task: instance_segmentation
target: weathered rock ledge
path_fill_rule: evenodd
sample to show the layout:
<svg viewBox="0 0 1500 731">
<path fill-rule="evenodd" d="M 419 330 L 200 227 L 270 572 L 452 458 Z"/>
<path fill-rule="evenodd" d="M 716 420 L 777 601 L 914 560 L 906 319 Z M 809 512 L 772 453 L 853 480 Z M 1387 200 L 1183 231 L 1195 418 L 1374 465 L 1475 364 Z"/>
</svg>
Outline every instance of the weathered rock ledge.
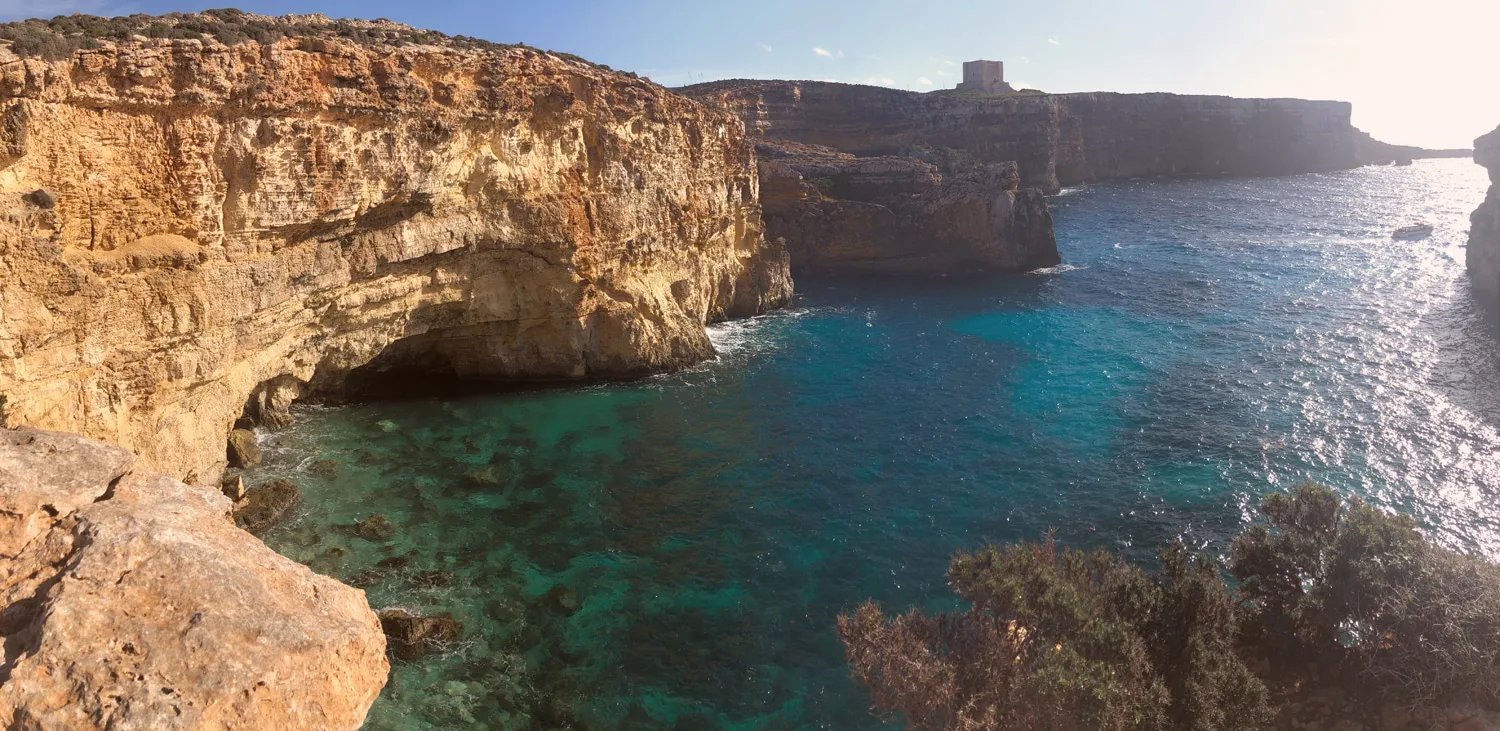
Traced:
<svg viewBox="0 0 1500 731">
<path fill-rule="evenodd" d="M 1406 149 L 1377 143 L 1351 125 L 1350 103 L 1291 99 L 1243 99 L 1219 96 L 1105 93 L 981 95 L 948 92 L 918 93 L 880 87 L 812 81 L 730 80 L 685 87 L 680 92 L 736 111 L 754 133 L 767 138 L 828 146 L 860 156 L 911 155 L 937 163 L 946 174 L 971 163 L 1017 162 L 1023 186 L 1055 191 L 1061 186 L 1154 176 L 1280 175 L 1345 169 L 1377 161 L 1389 161 Z"/>
<path fill-rule="evenodd" d="M 1490 308 L 1500 308 L 1500 127 L 1492 132 L 1477 139 L 1475 143 L 1475 162 L 1488 169 L 1492 185 L 1486 199 L 1472 215 L 1470 235 L 1466 253 L 1467 264 L 1475 293 Z"/>
<path fill-rule="evenodd" d="M 713 355 L 704 323 L 779 307 L 791 294 L 786 255 L 763 239 L 753 148 L 737 118 L 628 75 L 526 48 L 382 44 L 405 26 L 339 21 L 326 35 L 224 45 L 212 39 L 105 40 L 53 62 L 0 50 L 0 394 L 8 398 L 9 422 L 84 434 L 131 449 L 154 467 L 195 484 L 212 484 L 225 464 L 225 435 L 240 416 L 283 416 L 286 402 L 311 390 L 338 393 L 352 369 L 371 363 L 452 377 L 553 380 L 626 377 L 679 368 Z M 286 25 L 307 32 L 335 21 L 301 15 Z M 373 39 L 356 44 L 336 36 L 349 27 Z"/>
<path fill-rule="evenodd" d="M 1038 189 L 1018 189 L 1019 177 L 1015 163 L 995 164 L 944 176 L 935 165 L 913 158 L 889 156 L 860 158 L 825 147 L 762 140 L 757 146 L 767 236 L 785 240 L 794 272 L 799 274 L 859 271 L 908 274 L 939 274 L 987 271 L 1025 271 L 1060 263 L 1046 199 Z"/>
<path fill-rule="evenodd" d="M 131 452 L 73 435 L 23 429 L 0 431 L 0 642 L 0 726 L 11 729 L 351 729 L 358 728 L 385 682 L 388 669 L 382 628 L 361 592 L 285 559 L 233 524 L 227 497 L 140 469 Z"/>
</svg>

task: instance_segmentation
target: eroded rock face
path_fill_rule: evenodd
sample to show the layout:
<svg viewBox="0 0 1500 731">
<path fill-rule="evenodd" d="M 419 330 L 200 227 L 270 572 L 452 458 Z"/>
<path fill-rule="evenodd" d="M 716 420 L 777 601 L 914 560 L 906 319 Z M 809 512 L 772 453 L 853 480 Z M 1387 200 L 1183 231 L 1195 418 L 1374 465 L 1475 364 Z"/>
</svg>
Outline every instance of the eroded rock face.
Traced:
<svg viewBox="0 0 1500 731">
<path fill-rule="evenodd" d="M 286 401 L 304 388 L 340 391 L 345 374 L 385 353 L 384 364 L 468 377 L 574 379 L 639 375 L 688 365 L 713 354 L 703 324 L 779 306 L 791 293 L 785 254 L 764 244 L 752 148 L 738 119 L 637 79 L 534 50 L 354 45 L 330 38 L 286 38 L 269 44 L 179 40 L 108 43 L 56 63 L 0 53 L 0 393 L 9 397 L 9 421 L 85 434 L 124 446 L 173 476 L 212 485 L 225 462 L 225 433 L 244 412 L 267 426 L 284 421 Z"/>
<path fill-rule="evenodd" d="M 73 435 L 22 429 L 0 431 L 0 636 L 5 651 L 0 666 L 0 726 L 17 729 L 196 728 L 274 729 L 357 728 L 384 684 L 388 668 L 380 623 L 360 592 L 284 559 L 229 520 L 230 501 L 222 495 L 137 468 L 135 457 L 124 450 Z"/>
<path fill-rule="evenodd" d="M 758 145 L 767 236 L 785 240 L 795 273 L 866 271 L 912 274 L 972 273 L 978 271 L 1025 271 L 1060 263 L 1046 199 L 1037 189 L 1018 189 L 1018 175 L 1015 163 L 995 164 L 945 176 L 933 165 L 914 158 L 890 156 L 859 158 L 824 147 L 765 141 Z"/>
<path fill-rule="evenodd" d="M 1500 308 L 1500 127 L 1475 141 L 1475 162 L 1488 168 L 1492 184 L 1486 199 L 1472 215 L 1470 236 L 1466 254 L 1467 263 L 1474 291 L 1490 308 Z"/>
<path fill-rule="evenodd" d="M 680 90 L 685 94 L 726 106 L 741 115 L 753 132 L 771 138 L 827 146 L 861 156 L 908 155 L 930 160 L 949 173 L 971 163 L 1017 162 L 1023 186 L 1053 191 L 1064 185 L 1163 175 L 1277 175 L 1351 168 L 1365 163 L 1359 145 L 1363 135 L 1350 124 L 1351 106 L 1345 102 L 1149 94 L 1088 93 L 1053 95 L 988 96 L 947 93 L 918 93 L 877 87 L 821 82 L 739 81 L 700 84 Z"/>
</svg>

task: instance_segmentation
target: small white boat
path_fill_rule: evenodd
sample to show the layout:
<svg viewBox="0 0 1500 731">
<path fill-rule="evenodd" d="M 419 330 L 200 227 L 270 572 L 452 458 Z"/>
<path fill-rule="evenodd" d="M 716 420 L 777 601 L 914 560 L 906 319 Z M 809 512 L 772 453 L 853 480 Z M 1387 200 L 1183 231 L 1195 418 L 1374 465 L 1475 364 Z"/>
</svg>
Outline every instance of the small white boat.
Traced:
<svg viewBox="0 0 1500 731">
<path fill-rule="evenodd" d="M 1417 222 L 1412 224 L 1400 227 L 1393 234 L 1393 238 L 1398 239 L 1417 239 L 1425 237 L 1429 235 L 1433 232 L 1434 228 L 1431 224 L 1424 222 Z"/>
</svg>

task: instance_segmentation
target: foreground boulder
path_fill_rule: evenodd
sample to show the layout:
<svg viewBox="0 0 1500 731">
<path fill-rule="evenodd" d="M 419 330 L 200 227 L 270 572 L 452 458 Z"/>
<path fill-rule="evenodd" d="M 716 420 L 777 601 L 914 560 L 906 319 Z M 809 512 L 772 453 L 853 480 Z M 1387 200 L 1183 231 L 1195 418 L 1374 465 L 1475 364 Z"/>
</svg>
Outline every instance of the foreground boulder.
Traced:
<svg viewBox="0 0 1500 731">
<path fill-rule="evenodd" d="M 1500 127 L 1476 141 L 1475 162 L 1488 168 L 1492 185 L 1486 199 L 1472 215 L 1470 236 L 1466 254 L 1467 264 L 1475 294 L 1490 308 L 1500 308 Z"/>
<path fill-rule="evenodd" d="M 795 274 L 851 271 L 920 274 L 970 273 L 977 271 L 1025 271 L 1060 264 L 1046 197 L 1038 189 L 1021 189 L 1015 163 L 983 165 L 945 176 L 936 166 L 915 158 L 890 156 L 860 158 L 828 148 L 795 143 L 764 141 L 758 144 L 764 213 L 768 237 L 784 239 Z"/>
<path fill-rule="evenodd" d="M 0 726 L 7 728 L 106 729 L 353 729 L 359 726 L 385 682 L 388 668 L 380 625 L 361 593 L 278 555 L 231 522 L 227 497 L 134 467 L 137 459 L 127 451 L 73 435 L 23 429 L 0 432 L 0 637 L 6 650 L 0 669 Z"/>
</svg>

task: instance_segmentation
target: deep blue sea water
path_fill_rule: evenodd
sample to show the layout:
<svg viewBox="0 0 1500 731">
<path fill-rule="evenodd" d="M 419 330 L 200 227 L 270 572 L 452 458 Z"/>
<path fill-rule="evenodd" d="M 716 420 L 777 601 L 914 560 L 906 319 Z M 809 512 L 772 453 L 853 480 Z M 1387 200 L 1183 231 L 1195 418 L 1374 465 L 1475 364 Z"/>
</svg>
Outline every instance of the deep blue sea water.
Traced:
<svg viewBox="0 0 1500 731">
<path fill-rule="evenodd" d="M 463 644 L 429 661 L 397 665 L 369 728 L 877 729 L 862 692 L 849 681 L 832 627 L 836 615 L 870 596 L 891 606 L 948 607 L 943 571 L 951 553 L 987 542 L 1037 538 L 1050 528 L 1071 545 L 1115 547 L 1143 560 L 1174 535 L 1217 554 L 1253 514 L 1258 495 L 1311 478 L 1417 516 L 1432 537 L 1454 546 L 1500 558 L 1500 358 L 1495 322 L 1473 304 L 1462 262 L 1469 214 L 1485 195 L 1483 170 L 1463 159 L 1274 179 L 1131 182 L 1074 189 L 1052 200 L 1063 267 L 1006 278 L 799 282 L 800 301 L 788 312 L 712 328 L 720 359 L 687 372 L 633 383 L 467 398 L 301 409 L 295 427 L 263 438 L 271 460 L 253 481 L 289 474 L 302 486 L 306 506 L 267 542 L 323 572 L 367 586 L 373 606 L 452 613 L 466 624 Z M 401 526 L 388 544 L 354 537 L 350 524 L 378 512 Z M 1390 230 L 1417 217 L 1438 225 L 1430 240 L 1395 243 Z M 320 458 L 340 463 L 332 478 L 309 469 Z"/>
</svg>

